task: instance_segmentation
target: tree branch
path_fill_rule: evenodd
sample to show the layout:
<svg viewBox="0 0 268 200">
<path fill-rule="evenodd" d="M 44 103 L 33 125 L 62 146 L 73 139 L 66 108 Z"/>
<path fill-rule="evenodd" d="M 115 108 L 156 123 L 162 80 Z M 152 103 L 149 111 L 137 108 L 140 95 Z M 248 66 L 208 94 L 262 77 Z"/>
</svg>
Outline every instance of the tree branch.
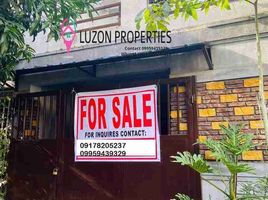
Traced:
<svg viewBox="0 0 268 200">
<path fill-rule="evenodd" d="M 249 0 L 244 0 L 247 2 L 253 5 L 255 4 Z"/>
</svg>

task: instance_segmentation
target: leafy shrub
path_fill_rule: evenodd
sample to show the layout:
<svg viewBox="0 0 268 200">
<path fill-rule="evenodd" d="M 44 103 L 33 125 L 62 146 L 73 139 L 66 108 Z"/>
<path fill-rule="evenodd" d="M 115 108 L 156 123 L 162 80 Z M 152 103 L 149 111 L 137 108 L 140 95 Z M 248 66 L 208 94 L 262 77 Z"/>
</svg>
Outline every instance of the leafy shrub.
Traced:
<svg viewBox="0 0 268 200">
<path fill-rule="evenodd" d="M 239 157 L 241 157 L 243 152 L 248 151 L 257 146 L 253 144 L 253 134 L 247 134 L 242 132 L 243 125 L 230 125 L 227 127 L 220 125 L 222 133 L 223 131 L 223 136 L 221 140 L 208 139 L 203 143 L 211 152 L 216 161 L 224 165 L 228 171 L 230 175 L 228 179 L 228 183 L 225 190 L 220 188 L 212 182 L 202 177 L 202 179 L 211 185 L 224 194 L 227 199 L 232 200 L 245 199 L 247 200 L 252 199 L 256 199 L 261 200 L 268 199 L 268 177 L 260 179 L 254 183 L 248 183 L 243 185 L 239 195 L 237 189 L 237 180 L 238 174 L 243 173 L 253 173 L 256 171 L 251 166 L 245 163 L 239 162 Z M 173 162 L 188 166 L 193 169 L 199 173 L 212 173 L 216 174 L 220 176 L 219 172 L 211 167 L 207 161 L 200 155 L 193 155 L 188 152 L 178 152 L 176 156 L 171 156 Z M 193 200 L 186 195 L 178 194 L 175 197 L 180 200 Z"/>
<path fill-rule="evenodd" d="M 6 191 L 6 182 L 7 175 L 6 173 L 8 164 L 7 159 L 7 155 L 9 147 L 10 141 L 8 135 L 8 131 L 4 129 L 2 130 L 0 130 L 0 199 L 4 199 L 4 198 Z"/>
</svg>

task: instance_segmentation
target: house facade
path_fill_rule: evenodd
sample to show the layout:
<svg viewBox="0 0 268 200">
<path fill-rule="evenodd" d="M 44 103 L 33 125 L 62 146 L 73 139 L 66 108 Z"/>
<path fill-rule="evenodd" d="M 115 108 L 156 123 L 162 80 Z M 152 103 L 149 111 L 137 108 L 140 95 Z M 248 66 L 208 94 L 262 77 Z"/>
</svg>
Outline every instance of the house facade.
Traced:
<svg viewBox="0 0 268 200">
<path fill-rule="evenodd" d="M 254 134 L 254 142 L 259 146 L 244 154 L 240 159 L 253 165 L 257 170 L 257 175 L 244 175 L 238 179 L 242 182 L 266 175 L 268 155 L 265 144 L 265 136 L 257 100 L 258 90 L 258 75 L 253 7 L 245 2 L 232 1 L 230 11 L 223 11 L 213 7 L 206 16 L 200 10 L 198 21 L 190 20 L 186 22 L 182 19 L 170 20 L 169 35 L 165 35 L 165 42 L 142 42 L 140 37 L 136 42 L 115 40 L 118 33 L 122 40 L 122 34 L 136 31 L 135 18 L 139 11 L 148 6 L 149 2 L 142 0 L 131 1 L 105 0 L 96 7 L 99 13 L 90 20 L 85 16 L 76 22 L 78 31 L 70 52 L 68 54 L 63 40 L 46 42 L 47 35 L 40 34 L 33 43 L 27 35 L 26 40 L 36 50 L 36 54 L 30 63 L 22 60 L 16 68 L 17 117 L 15 121 L 14 140 L 11 151 L 16 158 L 11 163 L 10 171 L 13 179 L 20 178 L 25 181 L 34 180 L 34 184 L 30 182 L 28 186 L 21 183 L 11 182 L 10 196 L 19 199 L 15 194 L 21 194 L 30 189 L 35 189 L 34 185 L 41 186 L 47 191 L 36 189 L 35 199 L 42 196 L 46 199 L 75 199 L 171 199 L 178 192 L 184 192 L 197 199 L 208 199 L 210 195 L 214 199 L 224 199 L 216 191 L 204 182 L 194 172 L 170 163 L 169 157 L 179 151 L 199 152 L 216 165 L 210 152 L 203 145 L 197 146 L 192 145 L 198 139 L 203 141 L 209 138 L 221 139 L 220 124 L 235 123 L 245 123 L 245 132 Z M 157 164 L 145 163 L 73 163 L 73 132 L 74 94 L 83 91 L 96 91 L 141 86 L 155 83 L 158 87 L 159 126 L 161 138 L 161 162 Z M 259 3 L 260 27 L 265 73 L 268 74 L 268 14 L 268 1 L 264 0 Z M 221 180 L 227 178 L 226 170 L 219 166 L 223 174 L 221 178 L 209 173 L 202 175 L 219 185 L 222 184 Z M 268 77 L 265 77 L 265 95 L 268 100 Z M 38 167 L 42 175 L 35 171 Z M 92 37 L 98 38 L 95 43 Z M 36 161 L 31 160 L 38 155 Z"/>
</svg>

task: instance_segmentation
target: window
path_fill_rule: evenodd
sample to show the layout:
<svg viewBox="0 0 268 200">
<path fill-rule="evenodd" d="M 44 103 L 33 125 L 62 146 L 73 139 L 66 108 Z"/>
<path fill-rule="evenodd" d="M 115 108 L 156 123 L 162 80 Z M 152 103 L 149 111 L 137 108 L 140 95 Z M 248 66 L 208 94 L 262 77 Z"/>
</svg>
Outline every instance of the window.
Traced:
<svg viewBox="0 0 268 200">
<path fill-rule="evenodd" d="M 17 106 L 16 104 L 17 109 L 13 121 L 13 137 L 20 140 L 27 140 L 50 139 L 56 139 L 56 114 L 57 98 L 55 94 L 51 96 L 47 96 L 27 97 L 18 97 L 17 100 Z"/>
<path fill-rule="evenodd" d="M 187 134 L 188 128 L 188 103 L 189 97 L 188 99 L 187 82 L 183 79 L 168 79 L 161 82 L 160 80 L 159 87 L 159 95 L 160 97 L 158 101 L 159 111 L 159 115 L 160 133 L 163 135 L 183 135 Z"/>
</svg>

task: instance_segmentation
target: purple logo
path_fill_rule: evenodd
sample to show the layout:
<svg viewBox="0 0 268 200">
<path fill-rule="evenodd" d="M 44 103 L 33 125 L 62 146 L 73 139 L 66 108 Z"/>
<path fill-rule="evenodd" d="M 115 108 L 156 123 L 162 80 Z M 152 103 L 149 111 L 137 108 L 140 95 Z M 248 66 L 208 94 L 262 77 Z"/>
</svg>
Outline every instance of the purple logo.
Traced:
<svg viewBox="0 0 268 200">
<path fill-rule="evenodd" d="M 74 20 L 66 18 L 66 19 L 63 20 L 60 26 L 61 30 L 60 32 L 63 39 L 66 47 L 67 53 L 70 53 L 71 47 L 74 40 L 75 39 L 77 30 L 76 29 L 77 25 Z"/>
</svg>

